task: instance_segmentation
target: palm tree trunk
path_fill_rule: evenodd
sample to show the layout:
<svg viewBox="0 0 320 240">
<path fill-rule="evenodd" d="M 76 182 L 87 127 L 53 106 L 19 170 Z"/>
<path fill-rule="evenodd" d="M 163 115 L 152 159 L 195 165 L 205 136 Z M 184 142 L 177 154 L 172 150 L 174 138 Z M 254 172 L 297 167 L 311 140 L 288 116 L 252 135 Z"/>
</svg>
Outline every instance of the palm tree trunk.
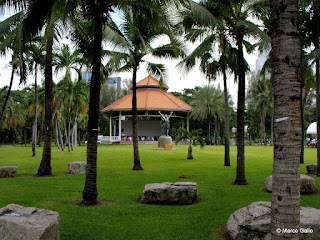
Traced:
<svg viewBox="0 0 320 240">
<path fill-rule="evenodd" d="M 272 107 L 272 111 L 271 122 L 271 141 L 270 145 L 273 145 L 274 139 L 273 140 L 274 136 L 274 107 Z"/>
<path fill-rule="evenodd" d="M 68 134 L 67 129 L 66 120 L 64 120 L 64 128 L 65 134 L 64 135 L 65 141 L 63 147 L 64 145 L 64 149 L 68 144 Z"/>
<path fill-rule="evenodd" d="M 238 67 L 238 96 L 237 119 L 237 174 L 236 179 L 234 183 L 236 185 L 247 185 L 248 183 L 245 177 L 245 154 L 244 133 L 245 111 L 245 70 L 246 72 L 243 54 L 243 36 L 239 29 L 236 35 L 238 51 L 237 58 L 239 66 Z"/>
<path fill-rule="evenodd" d="M 27 129 L 25 125 L 24 127 L 24 138 L 25 148 L 27 145 Z"/>
<path fill-rule="evenodd" d="M 83 192 L 83 200 L 86 205 L 96 204 L 97 202 L 98 191 L 97 190 L 97 145 L 98 127 L 99 111 L 100 89 L 101 80 L 100 71 L 101 58 L 102 42 L 102 29 L 103 31 L 102 20 L 99 11 L 94 13 L 94 50 L 93 54 L 92 71 L 92 77 L 90 87 L 89 117 L 88 122 L 88 133 L 87 156 L 87 162 L 86 175 L 85 186 Z M 95 8 L 98 6 L 94 6 Z"/>
<path fill-rule="evenodd" d="M 53 38 L 53 28 L 48 35 L 47 42 L 46 56 L 45 75 L 45 122 L 44 143 L 42 159 L 39 167 L 37 175 L 39 176 L 52 175 L 51 170 L 51 151 L 52 129 L 52 122 L 53 94 L 53 90 L 52 67 L 52 60 Z"/>
<path fill-rule="evenodd" d="M 305 132 L 304 115 L 305 103 L 307 94 L 304 94 L 302 90 L 301 91 L 302 96 L 301 107 L 301 145 L 300 160 L 300 164 L 303 164 L 304 162 L 304 150 L 305 136 Z"/>
<path fill-rule="evenodd" d="M 224 166 L 230 166 L 230 154 L 229 135 L 229 115 L 228 102 L 228 98 L 227 81 L 227 77 L 225 69 L 223 68 L 223 73 L 224 91 L 224 108 L 225 114 L 224 127 L 225 147 L 225 151 Z"/>
<path fill-rule="evenodd" d="M 273 179 L 272 184 L 272 200 L 271 209 L 272 239 L 299 239 L 299 234 L 277 233 L 276 228 L 299 229 L 300 215 L 300 165 L 301 121 L 300 115 L 301 111 L 300 64 L 301 50 L 298 27 L 298 21 L 299 17 L 298 8 L 298 0 L 272 0 L 270 3 L 271 8 L 272 44 L 272 62 L 274 86 L 274 132 L 275 136 L 274 149 Z"/>
<path fill-rule="evenodd" d="M 38 102 L 38 96 L 37 79 L 37 67 L 35 67 L 35 113 L 33 125 L 33 132 L 32 149 L 33 155 L 31 156 L 36 156 L 36 152 L 37 138 L 37 120 Z"/>
<path fill-rule="evenodd" d="M 58 125 L 58 121 L 56 118 L 55 125 L 55 131 L 57 146 L 60 151 L 60 143 L 59 138 Z"/>
<path fill-rule="evenodd" d="M 207 141 L 210 146 L 211 144 L 211 118 L 209 114 L 207 114 L 207 120 L 208 126 L 207 127 L 208 131 L 207 136 Z"/>
<path fill-rule="evenodd" d="M 138 144 L 138 135 L 137 112 L 137 105 L 136 86 L 136 80 L 137 70 L 137 66 L 135 65 L 133 69 L 133 87 L 132 92 L 133 90 L 132 105 L 132 122 L 133 136 L 133 140 L 134 160 L 134 165 L 132 169 L 133 170 L 143 170 L 142 166 L 141 166 L 139 153 Z"/>
<path fill-rule="evenodd" d="M 70 115 L 68 123 L 68 132 L 67 136 L 68 140 L 68 150 L 70 153 L 71 149 L 71 112 Z"/>
<path fill-rule="evenodd" d="M 76 136 L 75 132 L 76 133 L 77 116 L 76 114 L 72 129 L 72 133 L 71 137 L 72 141 L 70 142 L 72 142 L 71 147 L 72 145 L 72 149 L 76 146 L 76 142 L 77 140 L 75 134 Z"/>
<path fill-rule="evenodd" d="M 41 125 L 39 135 L 39 139 L 38 137 L 39 141 L 39 147 L 43 146 L 42 145 L 43 132 L 44 124 L 43 110 L 42 109 L 41 118 Z"/>
<path fill-rule="evenodd" d="M 77 114 L 75 117 L 73 129 L 73 139 L 74 139 L 73 143 L 73 147 L 78 147 L 77 140 L 78 140 L 77 133 L 78 135 L 77 124 L 77 117 L 78 119 Z"/>
<path fill-rule="evenodd" d="M 61 145 L 61 150 L 64 151 L 64 145 L 62 136 L 61 132 L 60 123 L 58 119 L 57 118 L 57 123 L 58 127 L 57 125 L 58 129 L 58 132 Z"/>
<path fill-rule="evenodd" d="M 188 150 L 187 160 L 188 159 L 193 159 L 193 155 L 192 152 L 193 148 L 192 150 L 192 145 L 189 145 Z"/>
<path fill-rule="evenodd" d="M 320 129 L 320 81 L 319 58 L 316 58 L 316 109 L 317 125 L 317 135 L 318 143 L 320 140 L 320 132 L 318 129 Z M 317 175 L 319 178 L 320 174 L 320 151 L 319 142 L 317 145 Z M 316 50 L 317 49 L 319 48 L 319 43 L 315 43 Z"/>
<path fill-rule="evenodd" d="M 12 70 L 10 82 L 9 86 L 5 100 L 5 102 L 3 104 L 0 117 L 0 130 L 2 127 L 2 122 L 5 109 L 10 95 L 12 87 L 14 76 L 14 72 L 16 68 L 13 64 L 12 66 Z"/>
</svg>

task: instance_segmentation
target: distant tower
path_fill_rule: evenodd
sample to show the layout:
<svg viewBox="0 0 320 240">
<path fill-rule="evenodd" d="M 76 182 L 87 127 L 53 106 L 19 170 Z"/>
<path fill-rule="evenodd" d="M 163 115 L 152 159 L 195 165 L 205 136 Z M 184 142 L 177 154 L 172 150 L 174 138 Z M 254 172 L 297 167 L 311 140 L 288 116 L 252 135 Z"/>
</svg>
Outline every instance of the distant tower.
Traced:
<svg viewBox="0 0 320 240">
<path fill-rule="evenodd" d="M 268 57 L 270 50 L 266 50 L 261 53 L 260 52 L 256 61 L 256 63 L 255 70 L 253 72 L 254 76 L 255 74 L 255 77 L 262 68 Z"/>
<path fill-rule="evenodd" d="M 121 77 L 111 77 L 106 81 L 106 85 L 107 84 L 109 88 L 115 88 L 117 90 L 121 90 Z"/>
<path fill-rule="evenodd" d="M 107 84 L 109 88 L 113 88 L 117 90 L 121 90 L 121 77 L 111 77 L 104 83 Z M 92 72 L 90 70 L 86 69 L 82 70 L 84 71 L 81 71 L 82 76 L 82 80 L 83 80 L 88 83 L 90 82 L 92 76 Z"/>
<path fill-rule="evenodd" d="M 88 83 L 90 82 L 92 76 L 92 72 L 87 69 L 81 71 L 82 76 L 82 80 L 83 80 Z"/>
</svg>

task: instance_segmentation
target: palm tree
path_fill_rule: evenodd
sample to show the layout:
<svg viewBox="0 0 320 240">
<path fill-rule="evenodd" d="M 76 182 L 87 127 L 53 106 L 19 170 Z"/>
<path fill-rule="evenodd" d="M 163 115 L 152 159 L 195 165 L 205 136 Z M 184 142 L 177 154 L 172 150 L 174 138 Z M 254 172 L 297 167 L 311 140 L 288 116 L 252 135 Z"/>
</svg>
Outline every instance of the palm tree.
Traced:
<svg viewBox="0 0 320 240">
<path fill-rule="evenodd" d="M 268 111 L 272 111 L 273 105 L 272 106 L 273 100 L 273 91 L 271 79 L 266 77 L 265 75 L 261 76 L 256 77 L 258 78 L 253 78 L 253 81 L 250 89 L 250 93 L 252 100 L 252 102 L 254 106 L 257 111 L 260 111 L 261 127 L 261 144 L 265 144 L 265 121 L 267 114 Z"/>
<path fill-rule="evenodd" d="M 207 133 L 207 141 L 211 144 L 211 121 L 219 122 L 222 118 L 223 112 L 223 95 L 220 89 L 217 89 L 212 86 L 208 85 L 209 86 L 202 87 L 198 89 L 193 96 L 191 103 L 194 109 L 191 114 L 192 118 L 200 120 L 206 120 L 208 132 Z"/>
<path fill-rule="evenodd" d="M 23 65 L 23 45 L 21 37 L 21 21 L 24 16 L 24 12 L 20 11 L 19 12 L 1 22 L 0 23 L 0 38 L 1 42 L 0 47 L 0 54 L 5 54 L 10 51 L 12 51 L 12 59 L 10 62 L 12 69 L 10 82 L 6 97 L 3 103 L 0 114 L 0 128 L 1 128 L 3 117 L 4 112 L 9 99 L 12 87 L 14 77 L 15 73 L 19 72 L 20 69 L 20 83 L 24 82 L 26 76 L 25 65 Z"/>
<path fill-rule="evenodd" d="M 162 64 L 156 64 L 148 62 L 143 58 L 149 54 L 160 57 L 177 57 L 182 53 L 180 49 L 180 43 L 172 33 L 173 28 L 172 28 L 163 3 L 154 1 L 148 2 L 141 3 L 134 6 L 128 6 L 121 9 L 123 18 L 120 26 L 114 24 L 109 28 L 108 39 L 119 51 L 106 51 L 106 54 L 110 56 L 113 62 L 114 61 L 118 67 L 124 62 L 124 69 L 132 69 L 133 73 L 132 78 L 132 89 L 133 93 L 132 104 L 132 121 L 133 137 L 134 165 L 132 170 L 143 170 L 141 165 L 138 146 L 137 123 L 137 109 L 136 86 L 136 77 L 138 69 L 141 63 L 146 62 L 148 66 L 148 71 L 150 74 L 158 76 L 162 82 L 164 78 L 164 68 Z M 170 40 L 170 44 L 165 44 L 155 48 L 152 45 L 156 39 L 162 35 L 166 35 Z"/>
<path fill-rule="evenodd" d="M 109 18 L 109 12 L 111 11 L 112 3 L 108 1 L 87 1 L 85 8 L 86 12 L 85 13 L 88 17 L 92 19 L 94 26 L 93 28 L 94 32 L 93 45 L 92 49 L 94 50 L 91 56 L 92 64 L 92 76 L 90 86 L 89 116 L 88 123 L 88 133 L 87 156 L 87 165 L 85 186 L 83 192 L 83 200 L 86 205 L 96 204 L 98 195 L 96 182 L 97 178 L 97 142 L 98 128 L 99 106 L 100 94 L 101 76 L 100 71 L 102 48 L 102 38 L 103 26 Z"/>
<path fill-rule="evenodd" d="M 286 233 L 277 233 L 276 228 L 298 229 L 300 216 L 300 184 L 299 180 L 300 176 L 300 152 L 301 130 L 300 107 L 301 96 L 300 79 L 300 61 L 301 51 L 298 26 L 299 15 L 298 10 L 298 1 L 283 1 L 273 0 L 269 2 L 271 7 L 272 45 L 272 60 L 274 88 L 274 111 L 275 121 L 274 125 L 275 131 L 274 156 L 272 193 L 271 216 L 272 231 L 273 239 L 299 239 L 299 235 L 294 235 Z"/>
<path fill-rule="evenodd" d="M 320 129 L 320 48 L 319 50 L 320 44 L 320 39 L 319 41 L 320 34 L 320 30 L 318 24 L 313 24 L 316 22 L 320 21 L 320 5 L 318 1 L 312 0 L 310 6 L 311 6 L 310 11 L 314 13 L 310 15 L 310 19 L 308 19 L 308 24 L 310 27 L 310 37 L 313 44 L 315 48 L 314 55 L 315 65 L 316 87 L 316 105 L 317 125 L 317 129 Z M 320 151 L 318 147 L 317 149 L 317 175 L 319 178 L 320 174 Z M 317 139 L 320 139 L 320 131 L 317 131 Z"/>
<path fill-rule="evenodd" d="M 8 102 L 8 106 L 4 114 L 4 122 L 3 127 L 5 130 L 6 128 L 9 134 L 11 128 L 12 129 L 15 131 L 16 131 L 18 126 L 22 126 L 25 124 L 26 120 L 26 115 L 25 106 L 23 101 L 19 102 L 16 102 L 17 99 L 10 98 Z"/>
<path fill-rule="evenodd" d="M 67 11 L 66 2 L 57 0 L 48 2 L 49 1 L 34 1 L 36 0 L 28 1 L 21 0 L 15 1 L 6 0 L 1 2 L 1 7 L 4 8 L 9 6 L 20 10 L 26 10 L 26 14 L 22 22 L 22 34 L 24 42 L 28 42 L 34 36 L 38 35 L 45 25 L 46 29 L 45 35 L 46 37 L 46 53 L 45 76 L 45 87 L 46 93 L 45 110 L 45 133 L 42 160 L 37 174 L 40 176 L 51 175 L 51 149 L 52 127 L 52 57 L 52 53 L 54 38 L 56 24 L 58 20 L 64 18 Z"/>
<path fill-rule="evenodd" d="M 229 103 L 228 99 L 227 76 L 227 70 L 232 67 L 229 64 L 235 56 L 236 51 L 227 40 L 225 33 L 222 29 L 217 41 L 216 36 L 216 31 L 202 31 L 198 33 L 198 38 L 203 36 L 201 34 L 209 34 L 198 47 L 179 64 L 184 65 L 186 69 L 189 69 L 195 65 L 195 60 L 196 58 L 200 59 L 200 70 L 206 75 L 210 82 L 211 80 L 215 80 L 221 73 L 223 77 L 224 91 L 224 121 L 225 153 L 225 157 L 224 166 L 230 166 L 229 134 Z M 186 38 L 192 41 L 197 39 L 192 29 L 187 31 Z M 216 41 L 218 44 L 218 48 L 221 54 L 217 61 L 214 56 L 215 52 L 212 50 L 215 49 Z"/>
<path fill-rule="evenodd" d="M 192 155 L 193 148 L 192 150 L 192 145 L 195 146 L 198 144 L 203 148 L 205 146 L 205 142 L 203 138 L 201 137 L 202 131 L 201 129 L 190 131 L 189 131 L 185 129 L 179 129 L 179 133 L 178 137 L 175 142 L 176 142 L 177 145 L 180 141 L 183 141 L 188 140 L 189 142 L 188 152 L 187 159 L 193 159 L 193 153 Z"/>
<path fill-rule="evenodd" d="M 38 41 L 33 44 L 31 43 L 28 47 L 29 50 L 27 54 L 27 59 L 29 67 L 29 72 L 34 72 L 34 103 L 35 104 L 34 111 L 34 119 L 32 129 L 32 151 L 33 155 L 31 156 L 36 156 L 37 133 L 37 127 L 38 105 L 38 86 L 37 79 L 39 67 L 41 71 L 44 67 L 45 62 L 45 58 L 43 44 L 41 44 L 41 39 L 38 40 L 40 41 Z"/>
<path fill-rule="evenodd" d="M 236 67 L 236 72 L 238 83 L 238 95 L 237 118 L 237 176 L 234 184 L 239 185 L 244 185 L 248 184 L 245 178 L 244 137 L 245 95 L 245 82 L 247 69 L 243 55 L 243 46 L 247 46 L 247 50 L 252 50 L 252 47 L 248 41 L 244 40 L 244 36 L 249 35 L 247 36 L 259 37 L 261 38 L 267 36 L 257 26 L 248 20 L 249 14 L 256 14 L 254 5 L 243 0 L 239 1 L 217 1 L 205 0 L 201 1 L 202 6 L 190 0 L 190 5 L 191 13 L 198 22 L 191 24 L 194 26 L 209 26 L 212 32 L 216 28 L 223 34 L 228 33 L 227 37 L 235 40 L 237 48 L 237 57 L 235 65 Z M 200 27 L 195 29 L 195 31 L 191 33 L 195 36 L 206 30 Z M 209 43 L 215 38 L 210 39 L 206 39 Z"/>
</svg>

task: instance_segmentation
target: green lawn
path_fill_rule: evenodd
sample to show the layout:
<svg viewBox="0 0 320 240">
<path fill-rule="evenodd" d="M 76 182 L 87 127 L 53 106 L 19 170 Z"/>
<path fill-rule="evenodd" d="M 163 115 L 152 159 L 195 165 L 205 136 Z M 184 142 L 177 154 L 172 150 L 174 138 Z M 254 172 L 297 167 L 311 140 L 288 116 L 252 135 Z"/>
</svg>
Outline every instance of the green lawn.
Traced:
<svg viewBox="0 0 320 240">
<path fill-rule="evenodd" d="M 124 239 L 155 240 L 161 239 L 168 240 L 183 239 L 187 240 L 212 239 L 224 239 L 225 225 L 231 213 L 256 201 L 270 201 L 272 195 L 264 191 L 264 179 L 272 173 L 273 148 L 269 146 L 246 146 L 246 177 L 250 185 L 246 186 L 235 186 L 231 184 L 235 179 L 236 165 L 236 146 L 231 146 L 231 167 L 223 167 L 224 151 L 224 146 L 206 146 L 203 150 L 198 147 L 194 148 L 194 160 L 186 160 L 187 146 L 183 145 L 174 146 L 175 151 L 157 151 L 155 145 L 140 145 L 140 151 L 141 163 L 145 170 L 137 172 L 129 170 L 133 167 L 133 157 L 132 146 L 119 146 L 99 145 L 98 152 L 98 199 L 105 202 L 104 206 L 86 207 L 75 204 L 81 199 L 85 175 L 67 175 L 67 167 L 69 162 L 78 161 L 86 161 L 86 147 L 78 147 L 72 152 L 62 152 L 53 146 L 52 159 L 52 172 L 57 176 L 41 178 L 34 176 L 40 163 L 42 150 L 37 148 L 38 157 L 31 157 L 31 147 L 16 146 L 12 147 L 0 146 L 0 166 L 6 166 L 13 165 L 18 166 L 18 177 L 9 179 L 0 179 L 0 208 L 12 203 L 30 207 L 45 208 L 59 212 L 61 219 L 61 239 L 82 240 Z M 141 204 L 135 201 L 142 193 L 145 184 L 159 182 L 176 182 L 178 181 L 192 181 L 198 183 L 198 194 L 201 201 L 197 204 L 186 206 L 170 206 Z M 301 205 L 320 209 L 320 194 L 301 196 Z M 305 163 L 316 163 L 316 149 L 307 148 L 305 152 Z M 179 179 L 180 174 L 189 175 L 191 179 Z M 306 174 L 305 164 L 301 168 L 301 173 Z M 319 177 L 316 180 L 317 188 L 320 189 Z"/>
</svg>

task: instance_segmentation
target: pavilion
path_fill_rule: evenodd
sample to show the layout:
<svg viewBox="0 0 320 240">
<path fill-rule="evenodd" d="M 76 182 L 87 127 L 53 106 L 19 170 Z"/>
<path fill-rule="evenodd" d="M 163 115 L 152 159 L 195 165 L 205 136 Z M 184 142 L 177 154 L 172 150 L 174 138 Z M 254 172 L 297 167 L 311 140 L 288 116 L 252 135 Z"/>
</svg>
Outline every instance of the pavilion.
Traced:
<svg viewBox="0 0 320 240">
<path fill-rule="evenodd" d="M 172 135 L 172 120 L 181 122 L 181 127 L 184 128 L 185 122 L 186 119 L 186 127 L 189 131 L 189 115 L 192 110 L 192 107 L 183 101 L 168 92 L 168 86 L 164 84 L 160 87 L 160 82 L 151 76 L 148 76 L 137 83 L 137 104 L 138 126 L 138 134 L 139 138 L 151 139 L 158 138 L 161 134 L 160 126 L 161 118 L 160 113 L 170 115 L 171 113 L 170 121 L 171 125 L 169 135 Z M 112 143 L 113 142 L 118 142 L 132 136 L 132 93 L 129 93 L 100 111 L 109 115 L 110 123 L 110 136 L 102 137 L 102 142 Z"/>
</svg>

